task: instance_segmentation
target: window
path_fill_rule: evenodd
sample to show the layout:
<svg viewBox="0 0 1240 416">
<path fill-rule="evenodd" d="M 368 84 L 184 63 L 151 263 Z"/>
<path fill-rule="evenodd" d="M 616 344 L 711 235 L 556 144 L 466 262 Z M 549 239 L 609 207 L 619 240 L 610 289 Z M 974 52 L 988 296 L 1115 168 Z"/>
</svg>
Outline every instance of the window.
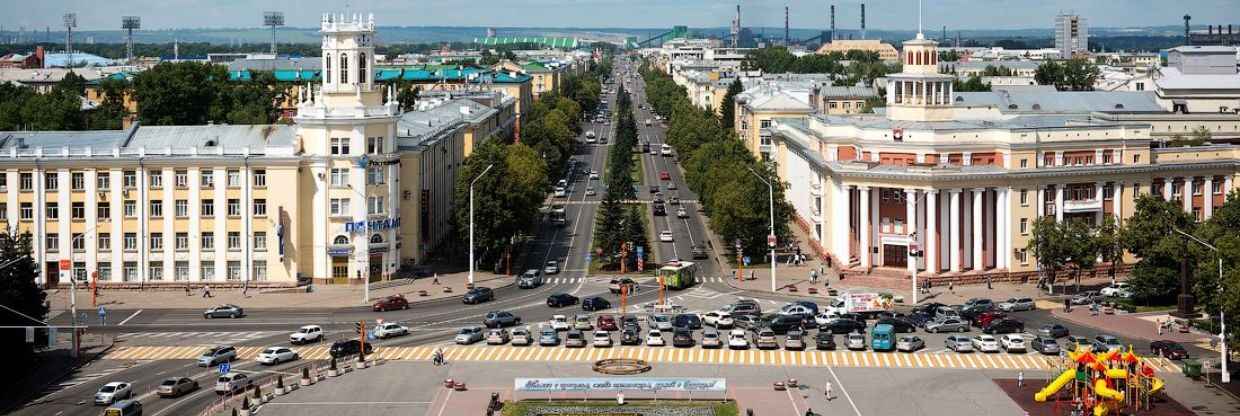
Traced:
<svg viewBox="0 0 1240 416">
<path fill-rule="evenodd" d="M 1115 189 L 1113 184 L 1108 183 L 1103 186 L 1103 200 L 1109 200 L 1113 199 L 1114 195 L 1114 191 Z"/>
<path fill-rule="evenodd" d="M 1025 189 L 1020 189 L 1019 199 L 1021 206 L 1027 206 L 1028 204 L 1028 191 Z"/>
<path fill-rule="evenodd" d="M 158 200 L 150 201 L 150 211 L 149 216 L 153 218 L 163 217 L 162 206 L 162 201 Z"/>
<path fill-rule="evenodd" d="M 162 188 L 162 182 L 163 176 L 161 171 L 157 170 L 149 170 L 148 173 L 148 180 L 151 189 L 158 189 Z"/>
<path fill-rule="evenodd" d="M 83 234 L 79 233 L 75 233 L 71 235 L 71 249 L 75 252 L 84 252 L 86 249 L 86 240 Z"/>
<path fill-rule="evenodd" d="M 226 278 L 229 280 L 240 280 L 241 276 L 241 261 L 228 261 L 227 263 Z"/>
<path fill-rule="evenodd" d="M 348 237 L 343 235 L 339 235 L 333 239 L 333 245 L 348 245 L 349 241 Z"/>
<path fill-rule="evenodd" d="M 371 167 L 367 169 L 367 185 L 378 185 L 384 183 L 384 173 L 382 167 Z"/>
<path fill-rule="evenodd" d="M 33 174 L 24 172 L 19 174 L 19 186 L 20 190 L 25 191 L 29 191 L 33 190 Z"/>
<path fill-rule="evenodd" d="M 340 56 L 340 69 L 339 67 L 340 78 L 339 83 L 348 83 L 348 71 L 349 73 L 348 65 L 347 54 L 342 53 Z"/>
<path fill-rule="evenodd" d="M 163 247 L 163 233 L 151 233 L 149 240 L 149 247 L 152 252 L 158 251 L 162 251 Z"/>
<path fill-rule="evenodd" d="M 201 280 L 207 281 L 215 279 L 215 266 L 213 261 L 200 261 Z"/>
<path fill-rule="evenodd" d="M 253 245 L 254 251 L 266 251 L 266 242 L 267 236 L 266 232 L 254 232 L 253 239 Z"/>
<path fill-rule="evenodd" d="M 8 185 L 7 180 L 7 176 L 4 172 L 0 171 L 0 191 L 6 191 Z"/>
<path fill-rule="evenodd" d="M 350 199 L 340 198 L 334 198 L 330 200 L 330 215 L 335 216 L 348 216 L 350 211 L 349 206 Z"/>
<path fill-rule="evenodd" d="M 253 185 L 254 187 L 259 188 L 266 187 L 266 171 L 261 169 L 252 171 Z"/>
<path fill-rule="evenodd" d="M 1145 90 L 1145 86 L 1144 82 L 1138 82 L 1135 84 L 1136 90 L 1137 91 L 1143 91 Z"/>
<path fill-rule="evenodd" d="M 1055 166 L 1055 156 L 1053 152 L 1046 152 L 1043 156 L 1043 166 Z"/>
<path fill-rule="evenodd" d="M 325 66 L 325 70 L 323 80 L 329 84 L 333 78 L 331 76 L 331 66 L 332 58 L 331 54 L 326 54 L 324 60 Z"/>
<path fill-rule="evenodd" d="M 58 251 L 59 247 L 59 239 L 58 234 L 54 233 L 49 233 L 45 235 L 45 241 L 46 251 L 51 252 Z"/>
<path fill-rule="evenodd" d="M 107 252 L 111 251 L 110 233 L 97 233 L 97 246 L 99 251 L 103 252 Z"/>
<path fill-rule="evenodd" d="M 136 171 L 131 170 L 123 171 L 123 187 L 127 189 L 137 188 L 137 175 Z"/>
<path fill-rule="evenodd" d="M 176 233 L 174 237 L 174 247 L 176 251 L 189 251 L 189 238 L 188 233 Z"/>
<path fill-rule="evenodd" d="M 226 171 L 227 177 L 226 176 L 227 183 L 227 187 L 232 188 L 236 188 L 241 186 L 241 174 L 239 170 L 231 169 Z"/>
<path fill-rule="evenodd" d="M 372 154 L 377 154 L 384 153 L 384 142 L 383 137 L 368 137 L 367 140 L 367 153 Z"/>
<path fill-rule="evenodd" d="M 1023 265 L 1027 265 L 1028 263 L 1026 253 L 1026 249 L 1019 249 L 1016 253 L 1016 257 L 1019 262 Z"/>
<path fill-rule="evenodd" d="M 233 251 L 237 251 L 241 249 L 241 237 L 239 232 L 227 232 L 227 246 L 228 250 Z"/>
<path fill-rule="evenodd" d="M 183 189 L 188 187 L 188 170 L 175 170 L 174 173 L 174 186 L 177 188 Z"/>
<path fill-rule="evenodd" d="M 138 247 L 137 238 L 137 233 L 124 233 L 123 238 L 123 250 L 128 251 L 136 251 Z"/>
<path fill-rule="evenodd" d="M 331 148 L 329 152 L 333 155 L 349 155 L 350 151 L 349 138 L 331 138 L 330 143 Z"/>
<path fill-rule="evenodd" d="M 96 177 L 97 189 L 102 191 L 110 189 L 110 174 L 106 172 L 97 172 Z"/>
<path fill-rule="evenodd" d="M 1133 163 L 1135 164 L 1140 162 L 1140 154 L 1134 154 L 1133 157 Z"/>
<path fill-rule="evenodd" d="M 1028 233 L 1028 219 L 1026 218 L 1021 218 L 1020 220 L 1020 224 L 1019 228 L 1021 235 L 1027 235 Z"/>
<path fill-rule="evenodd" d="M 1171 194 L 1172 199 L 1177 200 L 1181 200 L 1183 192 L 1183 182 L 1173 182 L 1171 187 L 1172 191 L 1172 196 Z"/>
<path fill-rule="evenodd" d="M 84 220 L 86 215 L 85 212 L 86 211 L 84 202 L 71 202 L 71 219 L 76 220 Z"/>
<path fill-rule="evenodd" d="M 1139 196 L 1140 194 L 1140 184 L 1138 183 L 1134 183 L 1133 186 L 1132 192 L 1134 197 Z"/>
<path fill-rule="evenodd" d="M 214 234 L 208 233 L 206 234 L 202 234 L 200 239 L 201 245 L 201 249 L 205 251 L 208 250 L 214 250 Z"/>
<path fill-rule="evenodd" d="M 85 177 L 84 173 L 80 172 L 71 172 L 71 189 L 77 191 L 81 191 L 85 189 Z"/>
<path fill-rule="evenodd" d="M 267 262 L 264 260 L 255 260 L 252 265 L 251 280 L 258 281 L 265 281 L 267 276 L 266 277 Z"/>
<path fill-rule="evenodd" d="M 21 203 L 19 209 L 19 215 L 21 220 L 29 220 L 33 219 L 33 207 L 32 203 Z"/>
<path fill-rule="evenodd" d="M 241 216 L 241 205 L 239 199 L 227 199 L 227 216 Z"/>
<path fill-rule="evenodd" d="M 1113 150 L 1103 150 L 1102 152 L 1102 156 L 1103 164 L 1109 164 L 1113 163 Z"/>
<path fill-rule="evenodd" d="M 58 203 L 49 202 L 45 204 L 45 210 L 47 219 L 58 219 Z"/>
<path fill-rule="evenodd" d="M 106 202 L 97 202 L 97 221 L 107 221 L 111 218 L 110 211 L 110 203 Z"/>
<path fill-rule="evenodd" d="M 7 214 L 7 203 L 0 203 L 0 220 L 6 220 L 8 219 Z"/>
<path fill-rule="evenodd" d="M 214 210 L 214 203 L 213 199 L 205 199 L 201 201 L 201 217 L 209 217 L 215 215 Z"/>
<path fill-rule="evenodd" d="M 347 185 L 349 170 L 348 168 L 332 168 L 330 174 L 331 186 L 336 187 L 346 187 Z"/>
<path fill-rule="evenodd" d="M 175 216 L 179 218 L 183 218 L 188 217 L 188 200 L 179 199 L 174 202 L 174 211 Z"/>
<path fill-rule="evenodd" d="M 157 281 L 162 280 L 164 276 L 163 271 L 163 261 L 153 261 L 149 263 L 148 272 L 149 280 Z"/>
<path fill-rule="evenodd" d="M 384 206 L 385 198 L 381 196 L 376 196 L 374 197 L 368 197 L 368 214 L 372 215 L 381 214 L 385 212 Z"/>
<path fill-rule="evenodd" d="M 87 279 L 86 262 L 74 262 L 72 267 L 73 275 L 74 279 L 79 282 L 85 282 Z"/>
<path fill-rule="evenodd" d="M 209 170 L 203 170 L 200 175 L 200 184 L 202 188 L 213 188 L 215 183 L 214 172 Z"/>
<path fill-rule="evenodd" d="M 267 215 L 267 205 L 265 199 L 255 199 L 253 203 L 253 216 L 263 217 Z"/>
<path fill-rule="evenodd" d="M 1198 183 L 1198 182 L 1194 181 L 1190 182 L 1192 189 L 1192 195 L 1197 196 L 1202 195 L 1203 188 L 1202 183 Z"/>
<path fill-rule="evenodd" d="M 107 262 L 101 262 L 97 264 L 98 280 L 101 281 L 111 281 L 111 263 Z"/>
<path fill-rule="evenodd" d="M 1020 168 L 1027 168 L 1027 159 L 1022 158 L 1020 161 Z"/>
<path fill-rule="evenodd" d="M 138 275 L 137 262 L 123 262 L 123 280 L 127 282 L 136 281 L 139 277 Z"/>
<path fill-rule="evenodd" d="M 357 73 L 357 83 L 365 83 L 367 78 L 366 73 L 366 53 L 359 53 L 359 63 Z"/>
<path fill-rule="evenodd" d="M 53 172 L 54 173 L 45 173 L 45 191 L 53 191 L 58 189 L 58 174 Z"/>
<path fill-rule="evenodd" d="M 1211 193 L 1214 195 L 1222 194 L 1222 185 L 1223 184 L 1218 181 L 1213 181 L 1211 187 Z"/>
<path fill-rule="evenodd" d="M 174 280 L 179 281 L 187 281 L 189 278 L 189 261 L 176 261 L 174 264 Z"/>
<path fill-rule="evenodd" d="M 136 211 L 136 201 L 132 200 L 124 200 L 123 203 L 123 215 L 128 218 L 133 218 L 137 216 Z"/>
</svg>

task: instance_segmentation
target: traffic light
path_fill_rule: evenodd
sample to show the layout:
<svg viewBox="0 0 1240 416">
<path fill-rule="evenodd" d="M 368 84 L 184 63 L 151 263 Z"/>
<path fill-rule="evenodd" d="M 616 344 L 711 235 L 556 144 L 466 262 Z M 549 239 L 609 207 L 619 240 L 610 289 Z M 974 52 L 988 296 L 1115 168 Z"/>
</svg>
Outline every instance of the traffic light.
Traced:
<svg viewBox="0 0 1240 416">
<path fill-rule="evenodd" d="M 363 323 L 359 321 L 354 323 L 355 329 L 355 333 L 359 335 L 361 335 L 363 331 L 362 327 Z"/>
</svg>

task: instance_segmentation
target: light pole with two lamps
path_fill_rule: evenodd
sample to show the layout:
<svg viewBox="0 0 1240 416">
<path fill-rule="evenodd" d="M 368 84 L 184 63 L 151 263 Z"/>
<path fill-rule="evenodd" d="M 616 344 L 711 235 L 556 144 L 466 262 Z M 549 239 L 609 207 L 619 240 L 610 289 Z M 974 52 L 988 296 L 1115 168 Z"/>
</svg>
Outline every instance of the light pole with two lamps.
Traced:
<svg viewBox="0 0 1240 416">
<path fill-rule="evenodd" d="M 490 164 L 476 177 L 470 182 L 469 191 L 469 241 L 470 239 L 469 256 L 468 283 L 472 286 L 475 280 L 475 260 L 474 223 L 474 184 L 489 172 L 493 168 L 494 164 Z"/>
<path fill-rule="evenodd" d="M 768 197 L 770 221 L 770 232 L 768 236 L 768 245 L 770 249 L 771 287 L 772 292 L 776 292 L 776 265 L 777 261 L 775 251 L 776 243 L 773 202 L 773 185 L 766 179 L 757 173 L 752 167 L 746 166 L 750 173 L 756 177 L 761 181 L 768 186 Z"/>
<path fill-rule="evenodd" d="M 1221 383 L 1230 383 L 1230 375 L 1228 371 L 1228 356 L 1226 340 L 1225 311 L 1220 307 L 1219 314 L 1220 323 L 1219 339 L 1221 363 Z M 1222 262 L 1221 252 L 1217 247 L 1202 240 L 1197 237 L 1182 231 L 1177 228 L 1171 228 L 1176 232 L 1201 245 L 1206 247 L 1215 253 L 1217 260 L 1217 265 L 1220 291 L 1223 283 Z"/>
</svg>

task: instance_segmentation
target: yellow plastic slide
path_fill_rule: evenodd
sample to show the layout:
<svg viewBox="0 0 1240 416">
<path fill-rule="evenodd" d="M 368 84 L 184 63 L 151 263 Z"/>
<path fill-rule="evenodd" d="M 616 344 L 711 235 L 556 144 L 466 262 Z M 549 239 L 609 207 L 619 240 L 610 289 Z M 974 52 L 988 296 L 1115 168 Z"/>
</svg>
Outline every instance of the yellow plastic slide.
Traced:
<svg viewBox="0 0 1240 416">
<path fill-rule="evenodd" d="M 1049 384 L 1044 388 L 1035 394 L 1035 401 L 1040 402 L 1045 402 L 1048 397 L 1057 393 L 1064 385 L 1073 380 L 1076 375 L 1076 369 L 1070 369 L 1065 371 L 1058 376 Z"/>
<path fill-rule="evenodd" d="M 1159 378 L 1153 378 L 1152 381 L 1151 388 L 1148 394 L 1153 394 L 1161 390 L 1165 386 L 1164 381 Z"/>
<path fill-rule="evenodd" d="M 1106 415 L 1109 409 L 1109 408 L 1106 402 L 1096 404 L 1093 408 L 1093 412 L 1094 416 L 1102 416 Z"/>
<path fill-rule="evenodd" d="M 1105 380 L 1101 379 L 1096 379 L 1094 385 L 1094 391 L 1097 396 L 1107 399 L 1122 402 L 1124 399 L 1124 393 L 1113 389 L 1107 386 Z"/>
</svg>

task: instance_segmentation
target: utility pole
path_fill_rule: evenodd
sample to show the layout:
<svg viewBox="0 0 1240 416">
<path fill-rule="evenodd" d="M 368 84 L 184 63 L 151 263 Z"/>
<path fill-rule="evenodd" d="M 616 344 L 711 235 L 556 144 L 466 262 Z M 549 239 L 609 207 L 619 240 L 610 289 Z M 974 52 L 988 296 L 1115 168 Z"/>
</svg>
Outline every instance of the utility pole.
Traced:
<svg viewBox="0 0 1240 416">
<path fill-rule="evenodd" d="M 66 52 L 69 58 L 68 63 L 68 68 L 73 68 L 74 64 L 72 46 L 72 32 L 73 28 L 77 27 L 76 13 L 67 13 L 63 15 L 63 22 L 66 28 Z"/>
<path fill-rule="evenodd" d="M 469 191 L 469 237 L 470 241 L 469 246 L 469 256 L 468 283 L 473 286 L 475 279 L 475 259 L 474 220 L 474 184 L 490 171 L 494 164 L 490 164 L 476 177 L 470 182 Z"/>
<path fill-rule="evenodd" d="M 128 64 L 133 62 L 134 54 L 133 31 L 140 28 L 141 25 L 139 16 L 122 16 L 122 29 L 127 31 L 126 47 L 127 59 Z"/>
<path fill-rule="evenodd" d="M 277 51 L 276 43 L 276 34 L 277 28 L 285 25 L 285 21 L 283 12 L 273 11 L 264 12 L 264 26 L 270 27 L 272 32 L 272 38 L 270 52 L 272 55 L 276 55 Z"/>
</svg>

